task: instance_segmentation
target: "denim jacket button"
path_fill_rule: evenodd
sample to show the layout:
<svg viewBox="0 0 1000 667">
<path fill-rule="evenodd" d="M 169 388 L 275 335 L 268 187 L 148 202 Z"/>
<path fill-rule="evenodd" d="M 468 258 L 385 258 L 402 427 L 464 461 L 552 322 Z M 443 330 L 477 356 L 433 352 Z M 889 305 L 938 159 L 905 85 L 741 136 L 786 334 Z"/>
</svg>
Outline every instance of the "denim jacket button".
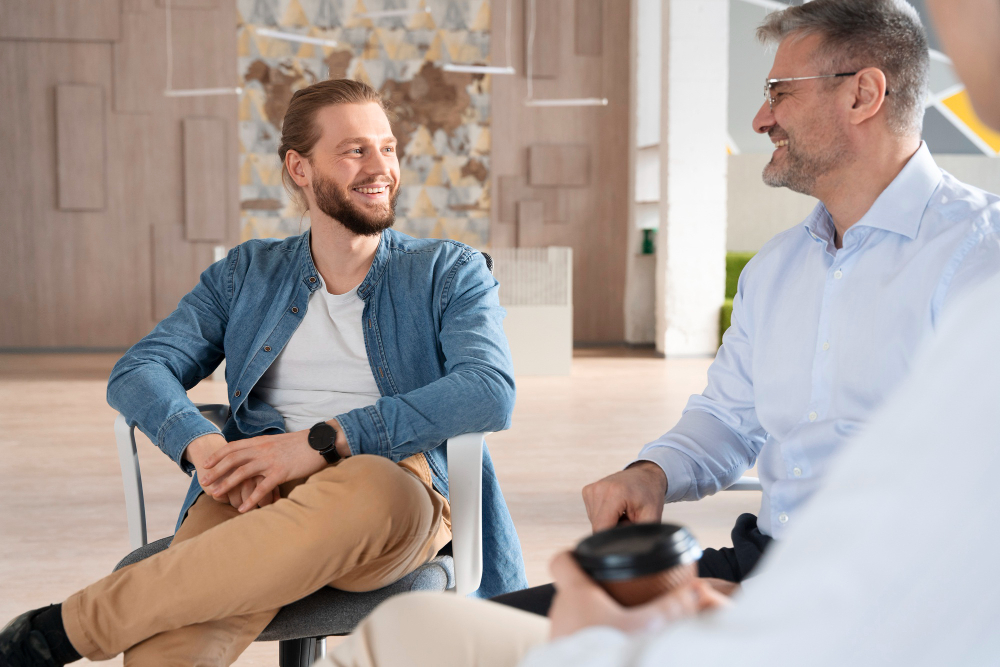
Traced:
<svg viewBox="0 0 1000 667">
<path fill-rule="evenodd" d="M 266 352 L 270 352 L 271 351 L 271 347 L 269 346 L 264 346 L 263 350 Z"/>
<path fill-rule="evenodd" d="M 298 312 L 298 308 L 293 306 L 291 309 L 292 314 L 293 313 L 297 313 Z"/>
<path fill-rule="evenodd" d="M 312 276 L 314 277 L 310 277 L 309 280 L 310 283 L 314 283 L 317 281 L 316 277 Z"/>
<path fill-rule="evenodd" d="M 236 390 L 234 393 L 234 396 L 238 398 L 239 397 L 241 396 L 241 392 L 240 390 Z"/>
</svg>

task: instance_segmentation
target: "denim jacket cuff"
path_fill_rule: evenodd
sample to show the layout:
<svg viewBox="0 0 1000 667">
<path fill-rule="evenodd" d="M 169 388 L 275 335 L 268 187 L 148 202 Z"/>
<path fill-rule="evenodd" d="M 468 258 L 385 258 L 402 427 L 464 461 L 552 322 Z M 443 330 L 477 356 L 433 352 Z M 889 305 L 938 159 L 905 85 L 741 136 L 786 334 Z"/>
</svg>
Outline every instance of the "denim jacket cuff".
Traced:
<svg viewBox="0 0 1000 667">
<path fill-rule="evenodd" d="M 199 437 L 208 434 L 221 432 L 215 425 L 195 410 L 177 413 L 165 421 L 157 433 L 158 447 L 180 466 L 183 471 L 189 475 L 195 470 L 195 466 L 183 458 L 184 453 L 191 442 Z"/>
<path fill-rule="evenodd" d="M 337 420 L 344 432 L 352 455 L 369 454 L 381 456 L 389 458 L 391 452 L 387 431 L 382 420 L 374 406 L 367 406 L 336 416 Z"/>
</svg>

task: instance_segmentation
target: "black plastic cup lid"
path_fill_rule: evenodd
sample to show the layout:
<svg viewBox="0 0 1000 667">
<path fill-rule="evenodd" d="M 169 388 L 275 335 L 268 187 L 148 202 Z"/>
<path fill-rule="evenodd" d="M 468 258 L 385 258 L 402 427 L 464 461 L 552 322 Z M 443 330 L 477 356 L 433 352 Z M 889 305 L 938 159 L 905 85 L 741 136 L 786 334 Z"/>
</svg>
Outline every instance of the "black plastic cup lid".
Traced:
<svg viewBox="0 0 1000 667">
<path fill-rule="evenodd" d="M 632 524 L 619 526 L 603 531 L 581 541 L 573 552 L 579 564 L 594 580 L 625 580 L 657 573 L 676 566 L 695 562 L 701 557 L 702 551 L 697 541 L 685 527 L 671 524 Z"/>
</svg>

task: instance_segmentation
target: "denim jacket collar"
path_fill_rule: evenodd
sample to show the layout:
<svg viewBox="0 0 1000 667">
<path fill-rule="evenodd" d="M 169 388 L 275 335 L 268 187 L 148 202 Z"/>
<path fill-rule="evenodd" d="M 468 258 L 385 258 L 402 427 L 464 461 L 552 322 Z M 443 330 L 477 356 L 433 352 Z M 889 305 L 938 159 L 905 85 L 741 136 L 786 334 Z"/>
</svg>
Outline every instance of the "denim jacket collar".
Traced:
<svg viewBox="0 0 1000 667">
<path fill-rule="evenodd" d="M 311 292 L 319 288 L 321 284 L 320 275 L 316 267 L 311 254 L 311 230 L 307 230 L 304 234 L 301 235 L 299 244 L 296 250 L 298 257 L 298 262 L 301 268 L 302 281 Z"/>
<path fill-rule="evenodd" d="M 380 240 L 371 266 L 364 279 L 358 289 L 358 296 L 363 300 L 367 301 L 384 274 L 389 262 L 389 250 L 390 240 L 386 230 L 380 233 Z M 312 292 L 320 287 L 319 273 L 316 267 L 311 254 L 311 230 L 307 230 L 301 237 L 301 241 L 297 250 L 299 257 L 303 281 Z"/>
</svg>

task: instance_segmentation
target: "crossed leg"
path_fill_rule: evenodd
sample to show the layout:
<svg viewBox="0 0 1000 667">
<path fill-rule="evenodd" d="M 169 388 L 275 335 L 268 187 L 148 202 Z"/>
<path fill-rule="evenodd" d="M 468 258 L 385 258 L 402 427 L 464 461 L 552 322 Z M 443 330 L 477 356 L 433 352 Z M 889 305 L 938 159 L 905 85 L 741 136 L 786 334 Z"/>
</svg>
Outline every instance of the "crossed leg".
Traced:
<svg viewBox="0 0 1000 667">
<path fill-rule="evenodd" d="M 393 582 L 431 558 L 451 537 L 444 519 L 448 502 L 421 479 L 384 458 L 361 455 L 314 474 L 273 505 L 241 514 L 203 494 L 192 508 L 169 549 L 119 571 L 70 596 L 62 606 L 63 621 L 71 643 L 84 657 L 100 661 L 127 650 L 126 663 L 149 665 L 229 665 L 261 631 L 281 607 L 328 585 L 351 591 L 372 590 Z"/>
</svg>

